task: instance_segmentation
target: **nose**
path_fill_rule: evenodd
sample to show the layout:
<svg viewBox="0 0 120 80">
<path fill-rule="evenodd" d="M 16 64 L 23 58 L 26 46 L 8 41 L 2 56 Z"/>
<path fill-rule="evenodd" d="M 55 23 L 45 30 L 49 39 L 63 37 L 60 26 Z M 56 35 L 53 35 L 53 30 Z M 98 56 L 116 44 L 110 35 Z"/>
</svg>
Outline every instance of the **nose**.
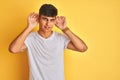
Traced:
<svg viewBox="0 0 120 80">
<path fill-rule="evenodd" d="M 48 27 L 50 25 L 50 21 L 47 21 L 46 24 Z"/>
</svg>

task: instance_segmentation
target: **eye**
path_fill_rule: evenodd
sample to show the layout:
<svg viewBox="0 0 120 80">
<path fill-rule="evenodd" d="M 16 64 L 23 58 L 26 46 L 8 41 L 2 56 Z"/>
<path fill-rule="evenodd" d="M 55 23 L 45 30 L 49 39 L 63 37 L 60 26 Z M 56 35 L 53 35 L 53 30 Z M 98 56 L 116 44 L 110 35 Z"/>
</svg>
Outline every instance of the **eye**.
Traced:
<svg viewBox="0 0 120 80">
<path fill-rule="evenodd" d="M 41 18 L 45 21 L 48 21 L 48 19 L 46 18 Z"/>
<path fill-rule="evenodd" d="M 56 19 L 51 19 L 51 22 L 54 22 L 55 20 Z"/>
</svg>

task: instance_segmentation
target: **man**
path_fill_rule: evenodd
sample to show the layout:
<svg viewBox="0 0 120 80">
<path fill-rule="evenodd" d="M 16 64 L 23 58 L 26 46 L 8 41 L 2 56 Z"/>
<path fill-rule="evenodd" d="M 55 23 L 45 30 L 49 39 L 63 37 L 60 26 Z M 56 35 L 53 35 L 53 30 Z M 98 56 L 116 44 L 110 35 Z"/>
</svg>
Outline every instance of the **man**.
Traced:
<svg viewBox="0 0 120 80">
<path fill-rule="evenodd" d="M 30 80 L 64 80 L 64 49 L 68 48 L 69 49 L 81 52 L 83 52 L 87 50 L 87 47 L 85 43 L 78 37 L 74 34 L 72 32 L 67 26 L 66 24 L 66 20 L 64 16 L 57 16 L 57 10 L 53 5 L 49 4 L 43 4 L 39 10 L 39 14 L 35 13 L 34 12 L 29 15 L 28 20 L 28 24 L 24 31 L 11 43 L 9 47 L 9 51 L 13 53 L 17 53 L 22 52 L 26 50 L 28 51 L 29 62 L 30 70 Z M 52 29 L 54 25 L 64 32 L 64 34 L 59 33 L 52 31 Z M 39 30 L 36 32 L 31 32 L 38 23 L 39 23 Z"/>
</svg>

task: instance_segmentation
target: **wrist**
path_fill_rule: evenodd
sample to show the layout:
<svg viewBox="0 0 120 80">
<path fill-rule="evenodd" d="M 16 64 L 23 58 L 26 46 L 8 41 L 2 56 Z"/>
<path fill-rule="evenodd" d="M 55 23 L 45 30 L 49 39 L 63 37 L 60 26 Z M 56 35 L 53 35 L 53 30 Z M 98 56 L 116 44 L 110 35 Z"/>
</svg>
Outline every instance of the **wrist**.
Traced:
<svg viewBox="0 0 120 80">
<path fill-rule="evenodd" d="M 28 31 L 32 31 L 34 29 L 32 27 L 28 25 L 26 28 Z"/>
<path fill-rule="evenodd" d="M 64 32 L 64 33 L 68 31 L 69 30 L 71 30 L 67 27 L 61 30 Z"/>
</svg>

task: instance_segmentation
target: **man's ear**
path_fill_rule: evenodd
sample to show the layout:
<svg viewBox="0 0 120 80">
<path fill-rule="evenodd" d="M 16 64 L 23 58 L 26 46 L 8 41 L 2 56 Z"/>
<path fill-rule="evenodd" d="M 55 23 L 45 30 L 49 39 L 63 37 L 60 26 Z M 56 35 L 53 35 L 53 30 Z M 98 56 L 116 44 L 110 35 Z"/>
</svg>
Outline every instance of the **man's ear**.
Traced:
<svg viewBox="0 0 120 80">
<path fill-rule="evenodd" d="M 38 16 L 38 22 L 40 22 L 40 16 Z"/>
</svg>

